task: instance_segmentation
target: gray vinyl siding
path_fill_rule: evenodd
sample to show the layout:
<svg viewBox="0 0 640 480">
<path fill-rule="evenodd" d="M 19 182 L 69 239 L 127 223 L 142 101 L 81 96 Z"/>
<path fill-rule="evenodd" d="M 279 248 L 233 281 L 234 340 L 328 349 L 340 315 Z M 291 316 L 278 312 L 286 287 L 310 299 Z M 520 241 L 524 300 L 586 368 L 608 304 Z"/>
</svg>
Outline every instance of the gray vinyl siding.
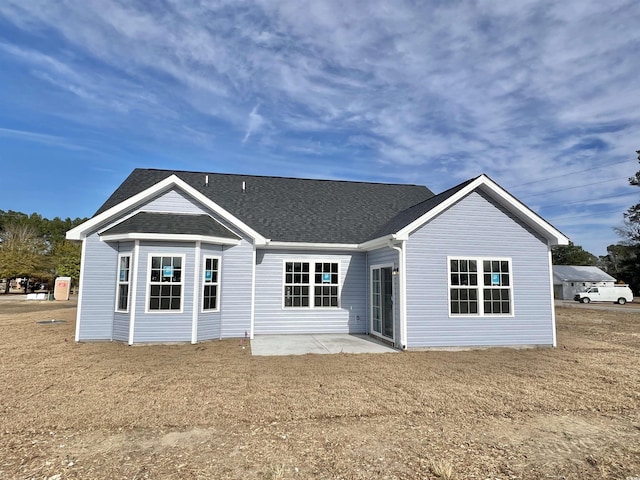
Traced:
<svg viewBox="0 0 640 480">
<path fill-rule="evenodd" d="M 543 240 L 483 194 L 477 190 L 410 235 L 407 245 L 407 322 L 408 348 L 438 346 L 553 345 L 552 315 L 553 307 L 547 245 Z M 510 257 L 514 316 L 449 316 L 447 265 L 447 256 L 460 257 Z"/>
<path fill-rule="evenodd" d="M 221 321 L 222 299 L 221 292 L 224 284 L 224 280 L 221 269 L 223 261 L 222 257 L 223 253 L 221 246 L 203 244 L 201 248 L 201 256 L 199 260 L 199 269 L 200 273 L 198 299 L 199 304 L 197 305 L 198 315 L 197 340 L 200 341 L 221 338 Z M 219 312 L 202 311 L 203 286 L 202 282 L 204 277 L 203 270 L 204 263 L 203 259 L 208 256 L 216 256 L 220 257 L 218 284 L 218 302 Z"/>
<path fill-rule="evenodd" d="M 221 291 L 221 338 L 240 337 L 250 335 L 251 325 L 251 305 L 253 266 L 253 246 L 244 238 L 238 246 L 227 246 L 223 247 L 222 269 L 221 276 L 222 280 Z"/>
<path fill-rule="evenodd" d="M 96 233 L 86 236 L 85 255 L 82 259 L 83 277 L 81 287 L 82 291 L 80 309 L 79 341 L 88 340 L 112 340 L 113 324 L 115 304 L 115 294 L 117 274 L 117 259 L 118 255 L 117 244 L 111 244 L 101 241 Z"/>
<path fill-rule="evenodd" d="M 308 251 L 303 252 L 293 251 L 274 251 L 258 251 L 256 269 L 255 334 L 299 334 L 322 333 L 366 333 L 367 329 L 366 313 L 367 283 L 366 253 L 328 253 Z M 340 308 L 283 308 L 284 279 L 283 270 L 285 261 L 323 261 L 339 263 L 340 283 Z"/>
<path fill-rule="evenodd" d="M 164 193 L 145 204 L 141 210 L 147 211 L 179 213 L 194 214 L 210 213 L 209 211 L 204 209 L 202 205 L 190 197 L 178 190 L 173 189 Z"/>
<path fill-rule="evenodd" d="M 192 329 L 192 316 L 195 243 L 145 242 L 141 241 L 139 249 L 140 255 L 138 266 L 137 291 L 134 331 L 134 343 L 171 342 L 184 342 L 191 341 Z M 182 276 L 182 312 L 173 311 L 147 312 L 149 269 L 149 255 L 180 255 L 185 254 Z"/>
</svg>

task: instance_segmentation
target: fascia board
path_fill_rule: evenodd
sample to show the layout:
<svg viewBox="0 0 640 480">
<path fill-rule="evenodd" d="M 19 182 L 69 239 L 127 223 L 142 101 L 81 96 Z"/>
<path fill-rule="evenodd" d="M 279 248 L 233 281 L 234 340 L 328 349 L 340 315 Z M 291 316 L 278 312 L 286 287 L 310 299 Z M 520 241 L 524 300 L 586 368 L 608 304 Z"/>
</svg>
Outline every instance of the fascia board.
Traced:
<svg viewBox="0 0 640 480">
<path fill-rule="evenodd" d="M 172 175 L 157 183 L 145 190 L 129 198 L 70 230 L 66 234 L 67 240 L 82 240 L 88 232 L 93 230 L 105 222 L 117 216 L 123 212 L 143 203 L 152 197 L 172 187 L 178 179 L 175 175 Z"/>
<path fill-rule="evenodd" d="M 325 250 L 348 251 L 359 251 L 359 244 L 347 244 L 325 243 L 288 242 L 278 242 L 270 241 L 262 248 L 269 249 L 281 249 L 304 250 Z"/>
<path fill-rule="evenodd" d="M 101 235 L 100 236 L 101 241 L 130 241 L 137 240 L 160 241 L 192 242 L 199 241 L 205 243 L 209 243 L 225 245 L 238 245 L 241 240 L 220 237 L 186 234 L 168 234 L 146 233 L 123 233 L 125 234 Z"/>
<path fill-rule="evenodd" d="M 482 187 L 490 191 L 493 197 L 503 206 L 514 213 L 518 217 L 550 241 L 560 245 L 568 245 L 570 239 L 556 229 L 485 175 L 483 174 L 468 185 L 422 216 L 400 230 L 396 235 L 399 239 L 406 238 L 415 230 L 450 207 L 475 190 Z"/>
<path fill-rule="evenodd" d="M 517 199 L 483 174 L 479 179 L 483 180 L 482 184 L 494 194 L 502 205 L 511 210 L 520 218 L 530 225 L 533 229 L 544 235 L 548 239 L 554 242 L 558 245 L 569 245 L 569 238 L 562 233 L 533 211 Z"/>
<path fill-rule="evenodd" d="M 70 230 L 66 234 L 67 240 L 82 240 L 88 232 L 93 230 L 102 224 L 117 216 L 123 212 L 142 204 L 158 194 L 168 190 L 173 187 L 178 187 L 183 190 L 189 195 L 250 236 L 256 245 L 263 245 L 267 243 L 267 239 L 214 202 L 203 195 L 174 174 L 113 207 Z"/>
</svg>

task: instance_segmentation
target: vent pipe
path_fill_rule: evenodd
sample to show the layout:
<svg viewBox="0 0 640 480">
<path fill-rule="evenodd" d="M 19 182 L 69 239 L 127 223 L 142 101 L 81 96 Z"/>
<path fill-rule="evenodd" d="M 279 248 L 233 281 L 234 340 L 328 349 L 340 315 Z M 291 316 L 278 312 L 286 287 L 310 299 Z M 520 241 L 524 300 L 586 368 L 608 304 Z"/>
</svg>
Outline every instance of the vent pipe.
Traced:
<svg viewBox="0 0 640 480">
<path fill-rule="evenodd" d="M 205 186 L 208 186 L 209 184 L 209 177 L 207 174 L 205 177 Z"/>
<path fill-rule="evenodd" d="M 242 183 L 242 192 L 245 192 L 246 190 L 246 183 L 244 180 Z"/>
</svg>

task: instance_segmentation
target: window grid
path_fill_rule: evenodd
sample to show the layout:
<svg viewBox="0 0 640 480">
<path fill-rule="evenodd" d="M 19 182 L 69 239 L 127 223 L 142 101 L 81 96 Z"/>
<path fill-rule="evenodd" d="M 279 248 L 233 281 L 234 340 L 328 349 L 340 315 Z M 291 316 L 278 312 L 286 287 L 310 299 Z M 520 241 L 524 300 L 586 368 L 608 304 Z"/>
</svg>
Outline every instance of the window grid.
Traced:
<svg viewBox="0 0 640 480">
<path fill-rule="evenodd" d="M 309 307 L 310 281 L 309 262 L 286 262 L 285 267 L 285 301 L 284 303 L 285 307 Z"/>
<path fill-rule="evenodd" d="M 485 314 L 510 314 L 510 281 L 509 262 L 504 260 L 500 261 L 496 260 L 483 260 L 483 267 L 484 279 L 483 306 Z"/>
<path fill-rule="evenodd" d="M 295 262 L 285 262 L 284 295 L 284 307 L 321 308 L 334 308 L 339 307 L 339 262 L 293 261 Z"/>
<path fill-rule="evenodd" d="M 124 255 L 119 258 L 118 282 L 117 311 L 126 312 L 128 311 L 129 297 L 130 267 L 130 255 Z"/>
<path fill-rule="evenodd" d="M 218 278 L 219 274 L 219 259 L 216 257 L 205 257 L 204 263 L 203 282 L 204 287 L 203 290 L 203 310 L 217 310 L 218 306 L 218 288 L 219 282 Z"/>
<path fill-rule="evenodd" d="M 511 277 L 509 260 L 487 259 L 449 259 L 449 277 L 450 315 L 511 315 Z M 479 276 L 482 283 L 477 282 Z M 478 271 L 481 265 L 482 271 Z"/>
<path fill-rule="evenodd" d="M 324 263 L 316 262 L 315 268 L 314 307 L 338 307 L 338 263 L 322 262 Z"/>
<path fill-rule="evenodd" d="M 150 311 L 161 310 L 181 310 L 182 282 L 182 256 L 166 256 L 152 256 L 149 281 L 150 290 L 148 307 Z"/>
<path fill-rule="evenodd" d="M 451 314 L 478 314 L 478 296 L 477 285 L 478 281 L 477 268 L 477 261 L 465 259 L 454 259 L 450 261 L 450 308 Z"/>
</svg>

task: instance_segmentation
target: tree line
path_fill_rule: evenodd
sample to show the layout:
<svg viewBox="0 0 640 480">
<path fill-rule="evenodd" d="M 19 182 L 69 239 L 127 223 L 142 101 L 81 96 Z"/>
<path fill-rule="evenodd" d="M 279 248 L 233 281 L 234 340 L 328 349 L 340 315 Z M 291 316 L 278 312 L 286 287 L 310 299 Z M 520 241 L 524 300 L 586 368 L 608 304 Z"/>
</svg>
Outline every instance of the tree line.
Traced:
<svg viewBox="0 0 640 480">
<path fill-rule="evenodd" d="M 598 257 L 586 251 L 581 247 L 571 243 L 567 246 L 556 246 L 552 248 L 553 265 L 578 265 L 597 266 L 618 280 L 629 284 L 634 293 L 640 294 L 640 202 L 630 207 L 623 215 L 623 224 L 613 228 L 621 239 L 618 243 L 608 246 L 606 255 Z M 630 185 L 640 187 L 640 170 L 628 179 Z M 635 152 L 640 163 L 640 150 Z"/>
<path fill-rule="evenodd" d="M 27 278 L 34 282 L 52 283 L 55 277 L 60 276 L 70 277 L 76 286 L 79 279 L 81 255 L 81 244 L 66 240 L 65 235 L 67 231 L 84 222 L 86 218 L 47 219 L 36 213 L 26 214 L 21 212 L 0 210 L 0 279 Z M 8 282 L 5 288 L 4 294 L 8 289 Z"/>
</svg>

